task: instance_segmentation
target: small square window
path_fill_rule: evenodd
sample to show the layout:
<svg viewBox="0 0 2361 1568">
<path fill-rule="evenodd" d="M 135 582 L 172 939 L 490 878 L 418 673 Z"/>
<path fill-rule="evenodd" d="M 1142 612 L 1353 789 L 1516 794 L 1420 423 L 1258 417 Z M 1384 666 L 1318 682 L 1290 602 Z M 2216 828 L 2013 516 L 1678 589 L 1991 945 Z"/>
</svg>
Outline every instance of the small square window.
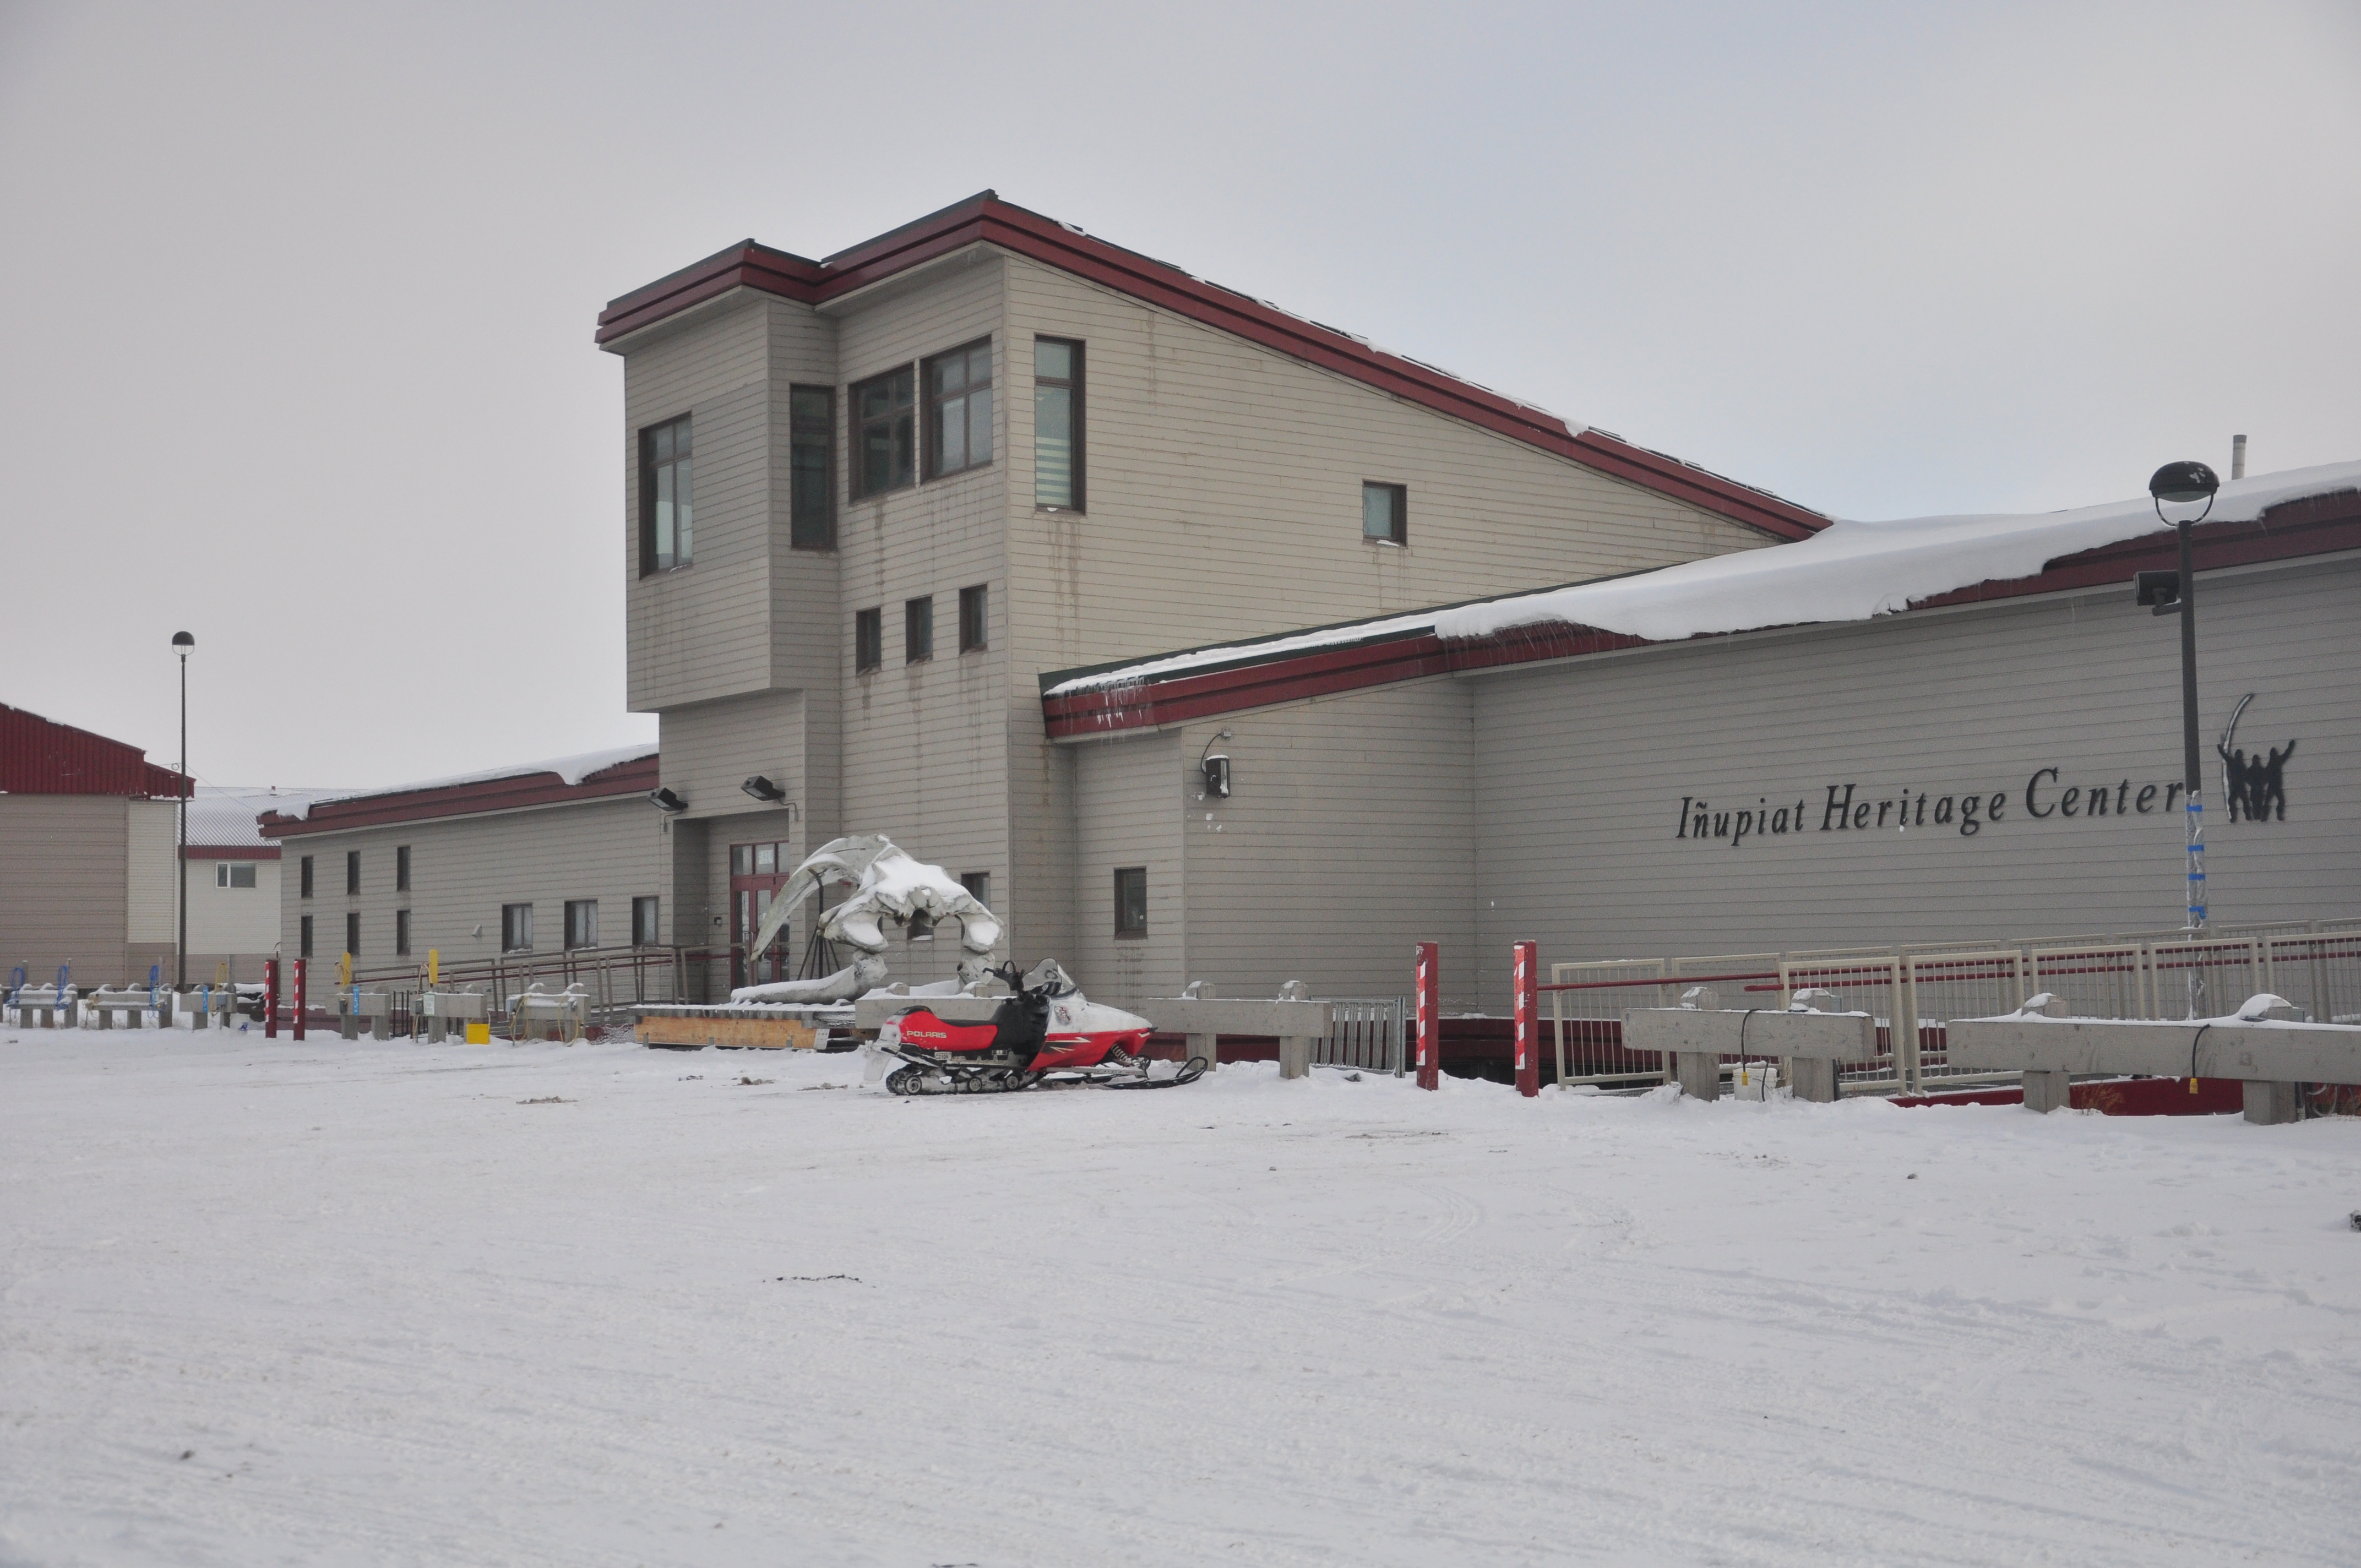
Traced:
<svg viewBox="0 0 2361 1568">
<path fill-rule="evenodd" d="M 774 843 L 765 843 L 753 846 L 753 875 L 774 875 L 778 869 L 778 846 Z"/>
<path fill-rule="evenodd" d="M 596 900 L 568 900 L 565 906 L 565 947 L 570 949 L 594 948 L 598 945 L 598 907 Z"/>
<path fill-rule="evenodd" d="M 988 587 L 983 584 L 961 589 L 960 595 L 960 650 L 962 653 L 986 649 L 988 645 Z"/>
<path fill-rule="evenodd" d="M 346 853 L 346 892 L 348 895 L 357 894 L 361 890 L 360 853 L 357 850 Z"/>
<path fill-rule="evenodd" d="M 1148 936 L 1147 870 L 1143 867 L 1116 869 L 1114 873 L 1115 936 L 1120 938 L 1139 938 Z"/>
<path fill-rule="evenodd" d="M 395 951 L 397 955 L 408 956 L 411 952 L 412 911 L 406 909 L 398 909 L 395 913 Z"/>
<path fill-rule="evenodd" d="M 882 608 L 859 610 L 855 618 L 855 667 L 857 673 L 873 670 L 882 665 Z"/>
<path fill-rule="evenodd" d="M 965 891 L 978 903 L 989 908 L 991 900 L 991 874 L 987 872 L 973 872 L 960 874 L 960 881 Z"/>
<path fill-rule="evenodd" d="M 914 663 L 930 659 L 932 651 L 932 596 L 906 600 L 906 663 Z"/>
<path fill-rule="evenodd" d="M 396 848 L 396 892 L 411 892 L 411 847 L 404 845 Z"/>
<path fill-rule="evenodd" d="M 360 950 L 361 915 L 357 911 L 347 913 L 346 920 L 345 953 L 357 956 Z"/>
<path fill-rule="evenodd" d="M 253 862 L 231 862 L 227 867 L 228 875 L 226 885 L 232 889 L 255 889 L 258 884 L 258 869 Z"/>
<path fill-rule="evenodd" d="M 300 933 L 299 945 L 300 956 L 308 959 L 314 955 L 314 916 L 304 914 L 300 920 Z"/>
<path fill-rule="evenodd" d="M 1365 482 L 1363 488 L 1364 521 L 1364 537 L 1367 542 L 1401 545 L 1407 544 L 1407 486 L 1377 482 Z"/>
<path fill-rule="evenodd" d="M 661 942 L 659 917 L 660 905 L 657 895 L 636 896 L 632 901 L 632 939 L 635 946 L 655 946 Z"/>
<path fill-rule="evenodd" d="M 504 951 L 518 951 L 530 949 L 533 944 L 533 904 L 503 905 L 501 915 L 501 943 Z"/>
</svg>

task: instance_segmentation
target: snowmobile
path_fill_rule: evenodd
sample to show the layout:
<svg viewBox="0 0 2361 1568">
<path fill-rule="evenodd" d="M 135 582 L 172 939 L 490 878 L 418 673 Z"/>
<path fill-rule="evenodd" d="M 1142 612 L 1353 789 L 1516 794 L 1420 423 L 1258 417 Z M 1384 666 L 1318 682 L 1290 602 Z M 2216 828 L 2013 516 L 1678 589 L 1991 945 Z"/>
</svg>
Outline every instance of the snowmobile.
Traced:
<svg viewBox="0 0 2361 1568">
<path fill-rule="evenodd" d="M 1012 962 L 989 970 L 1011 990 L 988 1023 L 969 1025 L 945 1021 L 922 1001 L 884 1025 L 874 1041 L 865 1045 L 871 1082 L 883 1076 L 888 1091 L 896 1095 L 1006 1092 L 1053 1083 L 1098 1083 L 1115 1088 L 1162 1088 L 1192 1082 L 1207 1069 L 1204 1058 L 1192 1057 L 1172 1077 L 1154 1078 L 1141 1055 L 1154 1025 L 1136 1014 L 1089 1002 L 1055 959 L 1045 959 L 1026 972 Z M 888 1057 L 905 1064 L 886 1072 Z"/>
</svg>

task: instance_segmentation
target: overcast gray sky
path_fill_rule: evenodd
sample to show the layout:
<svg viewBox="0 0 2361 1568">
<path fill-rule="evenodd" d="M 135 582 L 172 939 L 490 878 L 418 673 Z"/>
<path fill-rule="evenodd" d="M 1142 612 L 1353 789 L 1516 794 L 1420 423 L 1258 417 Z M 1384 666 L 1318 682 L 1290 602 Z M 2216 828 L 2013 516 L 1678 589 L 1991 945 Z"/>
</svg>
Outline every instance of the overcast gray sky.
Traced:
<svg viewBox="0 0 2361 1568">
<path fill-rule="evenodd" d="M 822 256 L 988 186 L 1008 199 L 1583 420 L 1845 517 L 2059 508 L 2136 494 L 2158 462 L 2196 455 L 2225 468 L 2231 433 L 2249 433 L 2256 471 L 2361 457 L 2361 4 L 1391 6 L 830 5 L 116 5 L 0 3 L 0 458 L 7 481 L 0 607 L 0 699 L 174 756 L 173 630 L 193 631 L 192 769 L 206 783 L 377 784 L 654 738 L 654 719 L 623 713 L 620 368 L 589 342 L 604 301 L 742 237 Z"/>
</svg>

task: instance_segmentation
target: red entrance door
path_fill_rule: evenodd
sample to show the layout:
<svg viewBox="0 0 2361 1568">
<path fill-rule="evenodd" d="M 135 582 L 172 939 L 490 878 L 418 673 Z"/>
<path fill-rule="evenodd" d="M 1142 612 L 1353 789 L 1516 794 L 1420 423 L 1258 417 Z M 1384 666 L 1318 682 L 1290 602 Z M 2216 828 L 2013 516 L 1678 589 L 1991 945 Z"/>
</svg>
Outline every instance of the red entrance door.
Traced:
<svg viewBox="0 0 2361 1568">
<path fill-rule="evenodd" d="M 791 933 L 785 928 L 767 954 L 751 961 L 747 950 L 768 914 L 772 899 L 790 880 L 792 866 L 786 845 L 780 843 L 733 844 L 730 849 L 731 931 L 731 970 L 733 986 L 767 983 L 790 978 L 792 948 Z"/>
</svg>

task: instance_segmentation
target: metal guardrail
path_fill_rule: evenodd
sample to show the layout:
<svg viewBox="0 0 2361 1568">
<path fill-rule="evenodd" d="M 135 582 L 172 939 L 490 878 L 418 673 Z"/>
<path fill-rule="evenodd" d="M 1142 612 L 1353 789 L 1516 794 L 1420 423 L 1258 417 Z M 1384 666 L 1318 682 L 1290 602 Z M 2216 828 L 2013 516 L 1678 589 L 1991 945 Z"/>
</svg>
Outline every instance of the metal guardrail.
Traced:
<svg viewBox="0 0 2361 1568">
<path fill-rule="evenodd" d="M 1331 1008 L 1330 1034 L 1314 1041 L 1312 1065 L 1350 1069 L 1402 1077 L 1406 1067 L 1405 1018 L 1407 1008 L 1404 997 L 1323 999 Z"/>
</svg>

